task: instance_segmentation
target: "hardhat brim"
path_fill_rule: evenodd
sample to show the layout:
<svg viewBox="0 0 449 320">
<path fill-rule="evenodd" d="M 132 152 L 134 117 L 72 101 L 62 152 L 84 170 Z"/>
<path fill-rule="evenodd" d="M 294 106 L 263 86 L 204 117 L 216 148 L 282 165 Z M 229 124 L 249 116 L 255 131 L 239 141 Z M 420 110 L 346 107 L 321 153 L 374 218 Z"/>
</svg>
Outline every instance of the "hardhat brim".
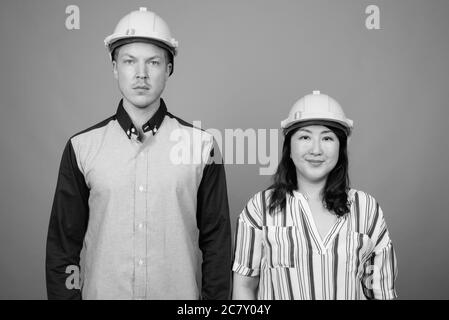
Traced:
<svg viewBox="0 0 449 320">
<path fill-rule="evenodd" d="M 290 133 L 302 127 L 313 125 L 321 125 L 332 128 L 336 128 L 342 130 L 348 137 L 351 133 L 351 129 L 345 125 L 335 121 L 320 119 L 306 119 L 308 120 L 300 121 L 296 122 L 283 130 L 284 137 L 285 136 Z"/>
<path fill-rule="evenodd" d="M 153 44 L 166 50 L 175 57 L 175 53 L 174 49 L 162 41 L 151 38 L 141 37 L 128 37 L 126 38 L 118 39 L 109 45 L 109 50 L 111 54 L 112 54 L 114 50 L 123 45 L 137 42 L 141 42 Z"/>
</svg>

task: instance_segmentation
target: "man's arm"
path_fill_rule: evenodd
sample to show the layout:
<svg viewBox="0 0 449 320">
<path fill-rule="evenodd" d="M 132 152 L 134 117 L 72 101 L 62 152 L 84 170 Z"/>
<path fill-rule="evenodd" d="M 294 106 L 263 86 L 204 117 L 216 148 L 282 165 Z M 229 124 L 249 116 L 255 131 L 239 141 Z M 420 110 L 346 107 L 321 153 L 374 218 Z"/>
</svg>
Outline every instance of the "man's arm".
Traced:
<svg viewBox="0 0 449 320">
<path fill-rule="evenodd" d="M 208 300 L 215 299 L 220 299 L 225 300 L 230 298 L 231 260 L 232 243 L 226 182 L 224 166 L 219 155 L 218 147 L 214 146 L 210 153 L 211 158 L 219 159 L 219 161 L 209 161 L 206 165 L 203 171 L 203 176 L 198 190 L 197 199 L 197 223 L 199 230 L 199 246 L 203 254 L 202 273 L 202 299 Z"/>
<path fill-rule="evenodd" d="M 73 273 L 74 268 L 79 271 L 80 254 L 83 244 L 84 237 L 87 227 L 89 213 L 88 208 L 88 204 L 89 190 L 85 182 L 84 177 L 78 167 L 74 150 L 71 141 L 69 140 L 64 150 L 60 166 L 58 178 L 51 214 L 48 232 L 46 251 L 46 273 L 47 293 L 49 299 L 81 299 L 81 292 L 78 286 L 74 289 L 66 285 L 66 282 Z M 69 283 L 74 281 L 78 281 L 78 279 L 69 279 Z"/>
</svg>

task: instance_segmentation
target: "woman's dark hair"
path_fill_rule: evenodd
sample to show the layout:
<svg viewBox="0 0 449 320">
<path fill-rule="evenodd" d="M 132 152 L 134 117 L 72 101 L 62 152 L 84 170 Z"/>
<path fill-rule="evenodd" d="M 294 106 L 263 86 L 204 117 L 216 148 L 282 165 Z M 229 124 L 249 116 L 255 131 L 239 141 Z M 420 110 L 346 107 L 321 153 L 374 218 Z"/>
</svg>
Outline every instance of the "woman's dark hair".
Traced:
<svg viewBox="0 0 449 320">
<path fill-rule="evenodd" d="M 341 216 L 349 212 L 348 194 L 349 186 L 348 164 L 347 145 L 347 136 L 343 130 L 332 126 L 328 128 L 333 131 L 339 140 L 339 157 L 336 166 L 332 169 L 327 178 L 324 189 L 322 192 L 323 203 L 329 211 L 333 211 L 336 215 Z M 299 128 L 291 131 L 286 135 L 283 146 L 282 157 L 276 172 L 273 177 L 273 184 L 267 189 L 272 189 L 271 197 L 269 199 L 269 211 L 271 215 L 278 207 L 283 212 L 286 206 L 286 193 L 292 195 L 293 191 L 298 189 L 297 182 L 296 168 L 290 156 L 291 148 L 291 137 Z"/>
</svg>

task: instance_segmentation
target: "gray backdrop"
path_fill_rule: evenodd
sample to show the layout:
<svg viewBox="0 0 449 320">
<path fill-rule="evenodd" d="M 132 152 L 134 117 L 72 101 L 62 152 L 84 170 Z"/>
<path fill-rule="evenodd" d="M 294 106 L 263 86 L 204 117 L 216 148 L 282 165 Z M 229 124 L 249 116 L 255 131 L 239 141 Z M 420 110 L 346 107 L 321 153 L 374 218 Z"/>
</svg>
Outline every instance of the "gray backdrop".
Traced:
<svg viewBox="0 0 449 320">
<path fill-rule="evenodd" d="M 350 171 L 353 186 L 375 196 L 383 208 L 396 250 L 399 265 L 398 292 L 402 299 L 445 299 L 449 297 L 448 217 L 449 197 L 449 130 L 447 124 L 449 117 L 449 1 L 381 0 L 226 1 L 212 0 L 109 1 L 7 0 L 0 3 L 0 206 L 0 299 L 46 299 L 44 269 L 46 234 L 59 163 L 64 144 L 71 135 L 115 113 L 119 96 L 103 41 L 123 15 L 144 5 L 161 15 L 169 24 L 181 48 L 164 96 L 170 111 L 188 121 L 201 120 L 204 129 L 262 129 L 277 128 L 295 100 L 314 89 L 319 89 L 337 99 L 355 122 L 355 131 L 350 143 Z M 270 177 L 259 175 L 259 165 L 242 165 L 228 164 L 226 168 L 233 228 L 237 216 L 250 196 L 268 185 Z M 370 3 L 380 7 L 380 30 L 367 30 L 365 9 Z M 80 30 L 66 30 L 67 5 L 77 5 L 80 10 Z"/>
</svg>

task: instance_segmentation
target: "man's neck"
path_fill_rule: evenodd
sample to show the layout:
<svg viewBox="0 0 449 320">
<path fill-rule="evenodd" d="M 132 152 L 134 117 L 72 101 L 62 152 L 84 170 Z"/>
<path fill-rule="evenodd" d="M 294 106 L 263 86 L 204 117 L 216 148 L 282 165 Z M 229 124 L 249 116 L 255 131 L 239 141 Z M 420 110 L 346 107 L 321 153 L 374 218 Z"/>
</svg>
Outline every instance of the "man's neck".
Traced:
<svg viewBox="0 0 449 320">
<path fill-rule="evenodd" d="M 160 98 L 151 104 L 143 108 L 140 108 L 133 105 L 130 102 L 124 98 L 123 101 L 123 106 L 125 110 L 128 114 L 136 128 L 140 131 L 142 130 L 142 126 L 155 114 L 158 109 L 160 105 Z"/>
</svg>

